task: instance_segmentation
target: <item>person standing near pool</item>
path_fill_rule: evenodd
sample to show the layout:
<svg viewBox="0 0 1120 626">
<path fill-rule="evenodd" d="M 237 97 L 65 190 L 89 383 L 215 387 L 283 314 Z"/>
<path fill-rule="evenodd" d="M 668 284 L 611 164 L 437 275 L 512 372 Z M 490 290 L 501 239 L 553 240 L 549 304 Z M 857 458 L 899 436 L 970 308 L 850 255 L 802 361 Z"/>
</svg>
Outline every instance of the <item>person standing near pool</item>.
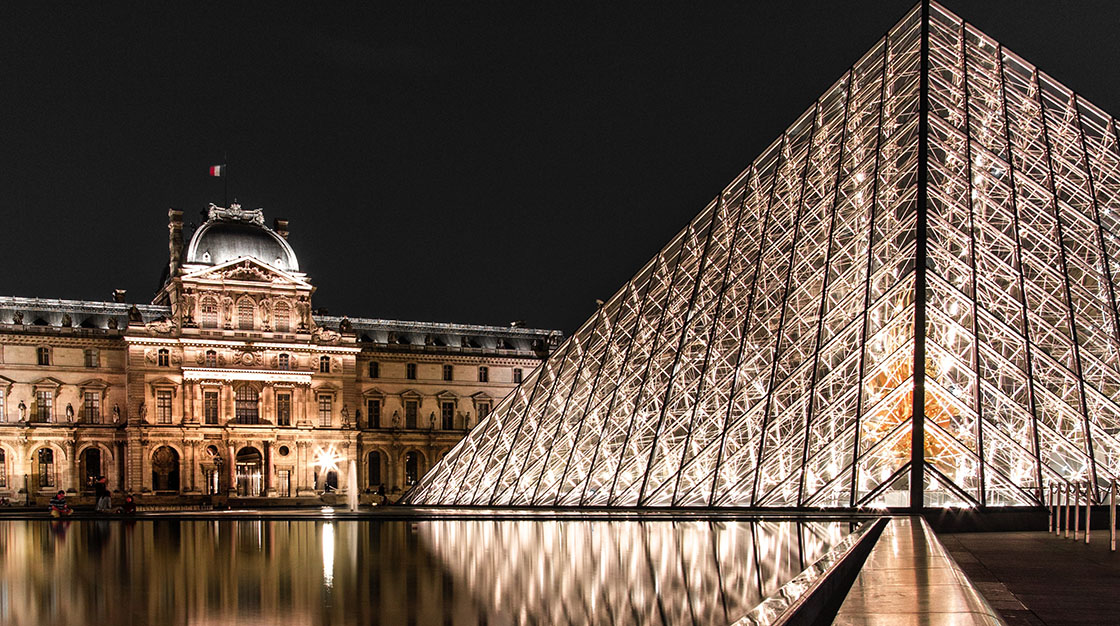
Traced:
<svg viewBox="0 0 1120 626">
<path fill-rule="evenodd" d="M 111 497 L 107 485 L 107 480 L 105 476 L 101 475 L 95 479 L 94 483 L 96 502 L 96 512 L 109 512 L 111 508 Z"/>
</svg>

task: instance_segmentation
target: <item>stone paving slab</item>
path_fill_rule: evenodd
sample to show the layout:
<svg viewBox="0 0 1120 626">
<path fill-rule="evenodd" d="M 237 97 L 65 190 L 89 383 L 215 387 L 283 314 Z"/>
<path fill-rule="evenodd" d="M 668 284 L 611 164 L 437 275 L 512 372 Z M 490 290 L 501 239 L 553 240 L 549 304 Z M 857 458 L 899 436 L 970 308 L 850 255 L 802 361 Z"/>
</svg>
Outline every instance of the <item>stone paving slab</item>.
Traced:
<svg viewBox="0 0 1120 626">
<path fill-rule="evenodd" d="M 867 625 L 926 625 L 933 626 L 967 624 L 996 625 L 1004 623 L 943 547 L 922 517 L 892 518 L 873 548 L 840 609 L 834 623 L 846 626 Z"/>
<path fill-rule="evenodd" d="M 1010 625 L 1044 625 L 1048 626 L 1120 624 L 1120 552 L 1109 552 L 1108 532 L 1094 531 L 1090 545 L 1042 532 L 1001 532 L 944 534 L 939 536 L 946 548 L 988 601 Z"/>
</svg>

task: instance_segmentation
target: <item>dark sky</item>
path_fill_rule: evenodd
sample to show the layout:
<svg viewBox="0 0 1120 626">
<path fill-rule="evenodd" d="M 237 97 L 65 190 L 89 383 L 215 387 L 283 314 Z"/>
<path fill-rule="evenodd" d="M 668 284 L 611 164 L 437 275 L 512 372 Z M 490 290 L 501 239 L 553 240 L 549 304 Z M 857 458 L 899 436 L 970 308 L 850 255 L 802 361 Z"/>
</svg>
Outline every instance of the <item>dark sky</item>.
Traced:
<svg viewBox="0 0 1120 626">
<path fill-rule="evenodd" d="M 520 318 L 535 326 L 572 331 L 667 241 L 910 8 L 912 0 L 820 3 L 744 2 L 721 8 L 552 3 L 546 8 L 448 3 L 375 3 L 326 9 L 304 2 L 280 10 L 261 3 L 3 3 L 0 21 L 0 294 L 106 300 L 113 288 L 126 288 L 133 302 L 151 298 L 167 258 L 166 209 L 181 208 L 194 223 L 208 202 L 223 203 L 223 181 L 206 177 L 207 168 L 230 153 L 230 198 L 290 220 L 291 242 L 317 289 L 314 306 L 353 316 L 501 324 Z M 945 3 L 957 13 L 1107 111 L 1120 112 L 1120 4 L 1109 2 L 953 1 Z"/>
</svg>

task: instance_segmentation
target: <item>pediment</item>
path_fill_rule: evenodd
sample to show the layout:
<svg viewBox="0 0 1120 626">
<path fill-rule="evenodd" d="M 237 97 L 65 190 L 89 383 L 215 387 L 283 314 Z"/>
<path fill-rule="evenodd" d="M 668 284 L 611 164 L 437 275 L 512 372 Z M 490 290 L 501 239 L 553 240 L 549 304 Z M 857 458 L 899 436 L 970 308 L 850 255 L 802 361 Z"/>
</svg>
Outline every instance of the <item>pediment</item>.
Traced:
<svg viewBox="0 0 1120 626">
<path fill-rule="evenodd" d="M 218 265 L 201 269 L 184 275 L 183 280 L 229 281 L 247 282 L 300 287 L 310 289 L 311 285 L 305 280 L 291 273 L 277 268 L 250 257 L 243 257 Z"/>
<path fill-rule="evenodd" d="M 384 398 L 386 394 L 378 388 L 374 387 L 369 389 L 368 389 L 362 393 L 362 396 L 368 398 Z"/>
</svg>

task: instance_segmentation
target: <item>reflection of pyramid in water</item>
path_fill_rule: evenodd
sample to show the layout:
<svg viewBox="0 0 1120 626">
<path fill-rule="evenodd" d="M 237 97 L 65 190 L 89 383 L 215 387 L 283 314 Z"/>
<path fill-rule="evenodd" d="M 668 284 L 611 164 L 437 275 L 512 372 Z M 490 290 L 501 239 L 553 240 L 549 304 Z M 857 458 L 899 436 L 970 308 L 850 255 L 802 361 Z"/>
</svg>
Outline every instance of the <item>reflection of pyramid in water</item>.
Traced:
<svg viewBox="0 0 1120 626">
<path fill-rule="evenodd" d="M 936 4 L 916 7 L 438 465 L 407 497 L 411 503 L 477 505 L 847 507 L 869 505 L 1024 505 L 1039 502 L 1042 485 L 1057 478 L 1103 482 L 1114 477 L 1120 446 L 1120 372 L 1113 272 L 1120 272 L 1120 151 L 1113 119 Z"/>
</svg>

